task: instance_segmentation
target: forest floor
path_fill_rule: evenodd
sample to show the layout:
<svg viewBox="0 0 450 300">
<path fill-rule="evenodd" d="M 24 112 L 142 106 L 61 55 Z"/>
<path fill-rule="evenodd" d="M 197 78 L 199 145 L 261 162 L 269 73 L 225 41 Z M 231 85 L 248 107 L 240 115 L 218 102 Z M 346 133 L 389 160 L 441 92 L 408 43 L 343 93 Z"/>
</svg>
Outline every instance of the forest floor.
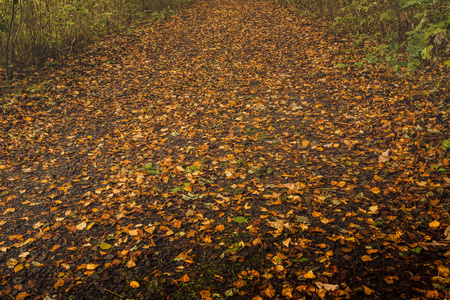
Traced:
<svg viewBox="0 0 450 300">
<path fill-rule="evenodd" d="M 4 92 L 0 101 L 0 299 L 413 299 L 448 299 L 450 284 L 450 188 L 449 87 L 434 85 L 433 78 L 446 75 L 442 66 L 430 65 L 415 74 L 394 72 L 378 64 L 357 65 L 364 57 L 350 41 L 334 35 L 319 21 L 299 16 L 293 6 L 255 0 L 200 0 L 161 22 L 143 25 L 123 34 L 104 38 L 87 50 L 62 63 L 48 66 L 12 83 L 16 92 Z"/>
</svg>

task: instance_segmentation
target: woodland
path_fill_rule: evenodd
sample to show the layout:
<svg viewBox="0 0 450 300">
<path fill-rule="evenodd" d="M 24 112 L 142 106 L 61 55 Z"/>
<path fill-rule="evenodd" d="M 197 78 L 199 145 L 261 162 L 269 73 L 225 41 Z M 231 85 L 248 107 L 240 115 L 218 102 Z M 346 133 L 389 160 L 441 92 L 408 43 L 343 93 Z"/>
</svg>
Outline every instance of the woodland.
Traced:
<svg viewBox="0 0 450 300">
<path fill-rule="evenodd" d="M 448 1 L 430 0 L 324 0 L 320 1 L 214 0 L 179 1 L 123 0 L 0 0 L 0 299 L 255 299 L 450 299 L 450 5 Z"/>
</svg>

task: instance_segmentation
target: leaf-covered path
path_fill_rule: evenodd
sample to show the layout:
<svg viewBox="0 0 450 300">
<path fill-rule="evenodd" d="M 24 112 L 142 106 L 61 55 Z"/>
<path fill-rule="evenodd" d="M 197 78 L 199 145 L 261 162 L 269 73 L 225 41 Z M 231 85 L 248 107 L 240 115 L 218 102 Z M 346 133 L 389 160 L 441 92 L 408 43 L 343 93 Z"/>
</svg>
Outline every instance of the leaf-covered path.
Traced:
<svg viewBox="0 0 450 300">
<path fill-rule="evenodd" d="M 264 1 L 212 0 L 192 4 L 162 22 L 140 27 L 130 34 L 108 38 L 64 66 L 42 71 L 23 93 L 5 96 L 0 117 L 0 294 L 3 299 L 297 299 L 364 299 L 445 299 L 450 281 L 449 179 L 449 102 L 446 93 L 424 90 L 426 78 L 399 76 L 371 64 L 360 69 L 353 64 L 362 60 L 349 44 L 336 38 L 318 23 L 297 16 L 292 7 Z"/>
</svg>

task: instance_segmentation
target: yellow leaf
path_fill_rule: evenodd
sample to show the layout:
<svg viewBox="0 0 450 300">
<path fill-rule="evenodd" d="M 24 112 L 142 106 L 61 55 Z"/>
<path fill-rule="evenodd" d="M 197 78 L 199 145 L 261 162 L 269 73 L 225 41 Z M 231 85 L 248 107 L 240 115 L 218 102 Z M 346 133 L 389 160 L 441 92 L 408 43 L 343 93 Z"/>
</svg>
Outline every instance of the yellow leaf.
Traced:
<svg viewBox="0 0 450 300">
<path fill-rule="evenodd" d="M 19 264 L 14 267 L 14 272 L 16 273 L 23 269 L 24 268 L 22 264 Z"/>
<path fill-rule="evenodd" d="M 434 228 L 438 227 L 440 226 L 440 222 L 436 220 L 433 221 L 429 223 L 429 227 Z"/>
<path fill-rule="evenodd" d="M 99 266 L 99 265 L 91 263 L 90 263 L 86 265 L 86 269 L 89 270 L 93 270 L 97 267 Z"/>
<path fill-rule="evenodd" d="M 305 149 L 310 143 L 310 142 L 306 140 L 305 140 L 303 142 L 302 140 L 302 145 Z"/>
<path fill-rule="evenodd" d="M 309 273 L 304 274 L 304 278 L 311 279 L 317 278 L 316 277 L 313 273 L 312 271 L 307 272 Z"/>
<path fill-rule="evenodd" d="M 16 211 L 15 210 L 15 208 L 8 208 L 4 211 L 3 215 L 6 215 L 8 213 Z"/>
<path fill-rule="evenodd" d="M 342 187 L 343 187 L 347 184 L 346 183 L 345 181 L 339 181 L 341 182 L 337 183 L 337 186 Z"/>
<path fill-rule="evenodd" d="M 140 286 L 138 282 L 136 281 L 131 281 L 130 283 L 130 287 L 135 288 L 139 288 Z"/>
</svg>

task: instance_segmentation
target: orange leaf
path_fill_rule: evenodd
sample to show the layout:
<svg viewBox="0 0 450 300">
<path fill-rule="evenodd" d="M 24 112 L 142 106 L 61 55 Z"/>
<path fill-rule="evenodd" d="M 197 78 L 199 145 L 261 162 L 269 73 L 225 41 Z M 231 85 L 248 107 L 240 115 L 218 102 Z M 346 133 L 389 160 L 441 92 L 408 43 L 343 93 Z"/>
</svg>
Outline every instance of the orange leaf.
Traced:
<svg viewBox="0 0 450 300">
<path fill-rule="evenodd" d="M 18 293 L 16 296 L 15 300 L 23 300 L 27 297 L 33 295 L 26 292 L 20 292 L 22 293 Z"/>
<path fill-rule="evenodd" d="M 200 291 L 200 295 L 202 300 L 212 300 L 211 296 L 211 292 L 208 290 L 202 290 L 204 291 Z"/>
<path fill-rule="evenodd" d="M 361 260 L 365 262 L 374 260 L 370 257 L 371 256 L 365 255 L 361 257 Z"/>
<path fill-rule="evenodd" d="M 19 264 L 14 267 L 14 272 L 16 273 L 20 271 L 24 268 L 22 264 Z"/>
<path fill-rule="evenodd" d="M 371 295 L 374 291 L 369 288 L 365 286 L 363 286 L 364 293 L 367 295 Z"/>
<path fill-rule="evenodd" d="M 372 192 L 376 194 L 380 193 L 380 189 L 377 187 L 373 187 L 369 190 Z"/>
<path fill-rule="evenodd" d="M 130 283 L 130 287 L 135 288 L 139 288 L 140 286 L 138 282 L 136 281 L 131 281 Z"/>
<path fill-rule="evenodd" d="M 189 276 L 186 274 L 184 275 L 179 279 L 176 281 L 180 281 L 184 283 L 189 282 L 191 280 Z"/>
<path fill-rule="evenodd" d="M 64 280 L 62 278 L 58 278 L 57 282 L 54 284 L 54 289 L 58 289 L 64 285 Z"/>
<path fill-rule="evenodd" d="M 136 266 L 135 262 L 131 259 L 128 261 L 127 261 L 126 265 L 128 268 L 132 268 Z"/>
<path fill-rule="evenodd" d="M 267 287 L 264 291 L 265 294 L 270 298 L 274 297 L 276 293 L 276 292 L 272 285 L 270 283 L 269 287 Z"/>
<path fill-rule="evenodd" d="M 440 226 L 440 222 L 436 220 L 433 221 L 429 223 L 429 227 L 434 228 L 438 227 Z"/>
</svg>

